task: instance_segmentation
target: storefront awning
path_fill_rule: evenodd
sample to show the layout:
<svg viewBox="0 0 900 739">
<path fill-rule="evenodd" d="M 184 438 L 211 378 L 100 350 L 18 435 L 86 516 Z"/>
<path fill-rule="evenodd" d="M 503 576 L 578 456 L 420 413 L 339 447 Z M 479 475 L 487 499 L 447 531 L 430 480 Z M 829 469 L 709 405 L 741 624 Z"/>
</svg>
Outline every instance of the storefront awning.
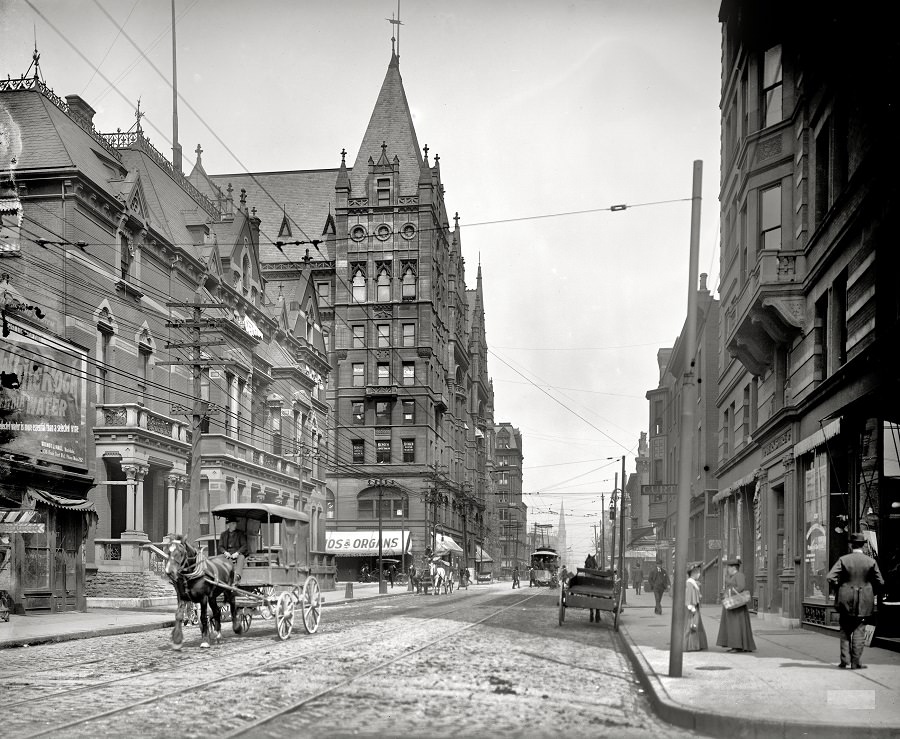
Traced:
<svg viewBox="0 0 900 739">
<path fill-rule="evenodd" d="M 37 503 L 42 503 L 51 507 L 65 510 L 81 512 L 89 516 L 99 517 L 93 503 L 89 500 L 68 498 L 45 491 L 28 487 L 27 492 L 28 496 Z"/>
<path fill-rule="evenodd" d="M 840 433 L 840 425 L 841 419 L 837 418 L 826 425 L 817 431 L 796 443 L 793 448 L 793 456 L 796 458 L 811 451 Z"/>
<path fill-rule="evenodd" d="M 482 562 L 494 562 L 493 558 L 487 553 L 478 545 L 476 543 L 475 550 L 475 561 L 479 563 Z"/>
<path fill-rule="evenodd" d="M 754 472 L 741 478 L 716 494 L 713 498 L 713 502 L 717 503 L 729 497 L 743 487 L 753 483 L 756 477 L 756 472 Z"/>
<path fill-rule="evenodd" d="M 354 530 L 352 531 L 326 531 L 326 552 L 340 557 L 379 556 L 379 539 L 377 530 Z M 397 530 L 383 530 L 381 540 L 381 556 L 399 556 L 409 552 L 410 532 Z"/>
<path fill-rule="evenodd" d="M 449 552 L 463 553 L 463 549 L 450 537 L 446 535 L 438 533 L 435 538 L 434 554 Z"/>
</svg>

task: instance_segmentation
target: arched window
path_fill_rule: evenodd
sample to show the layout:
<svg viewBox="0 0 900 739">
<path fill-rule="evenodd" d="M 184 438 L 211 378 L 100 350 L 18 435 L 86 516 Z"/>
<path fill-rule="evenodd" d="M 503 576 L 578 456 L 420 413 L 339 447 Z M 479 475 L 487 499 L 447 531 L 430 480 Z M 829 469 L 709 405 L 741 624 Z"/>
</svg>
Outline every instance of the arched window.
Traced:
<svg viewBox="0 0 900 739">
<path fill-rule="evenodd" d="M 366 285 L 365 276 L 361 268 L 357 268 L 353 274 L 352 283 L 352 294 L 354 301 L 362 303 L 366 301 Z"/>
<path fill-rule="evenodd" d="M 390 276 L 386 268 L 381 268 L 378 273 L 377 280 L 377 294 L 376 298 L 378 302 L 389 302 L 391 298 L 390 293 Z"/>
<path fill-rule="evenodd" d="M 407 267 L 403 274 L 402 281 L 402 298 L 406 300 L 416 299 L 416 277 L 412 267 Z"/>
<path fill-rule="evenodd" d="M 250 261 L 249 256 L 245 253 L 243 258 L 242 267 L 242 288 L 245 294 L 249 290 L 250 284 Z"/>
</svg>

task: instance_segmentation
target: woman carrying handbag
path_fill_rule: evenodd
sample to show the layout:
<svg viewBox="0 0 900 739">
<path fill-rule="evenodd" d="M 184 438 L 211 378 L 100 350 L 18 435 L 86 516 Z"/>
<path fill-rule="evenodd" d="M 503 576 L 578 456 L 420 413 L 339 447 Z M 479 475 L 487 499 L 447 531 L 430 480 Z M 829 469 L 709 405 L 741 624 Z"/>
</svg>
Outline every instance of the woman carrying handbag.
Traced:
<svg viewBox="0 0 900 739">
<path fill-rule="evenodd" d="M 700 612 L 701 592 L 698 580 L 701 572 L 702 563 L 696 562 L 688 565 L 688 578 L 686 582 L 685 603 L 686 612 L 685 617 L 685 628 L 683 642 L 683 651 L 700 651 L 708 649 L 708 643 Z"/>
<path fill-rule="evenodd" d="M 727 648 L 729 652 L 751 652 L 757 649 L 753 638 L 749 612 L 749 593 L 746 587 L 745 576 L 740 570 L 741 560 L 736 558 L 726 561 L 725 587 L 720 625 L 716 645 Z"/>
</svg>

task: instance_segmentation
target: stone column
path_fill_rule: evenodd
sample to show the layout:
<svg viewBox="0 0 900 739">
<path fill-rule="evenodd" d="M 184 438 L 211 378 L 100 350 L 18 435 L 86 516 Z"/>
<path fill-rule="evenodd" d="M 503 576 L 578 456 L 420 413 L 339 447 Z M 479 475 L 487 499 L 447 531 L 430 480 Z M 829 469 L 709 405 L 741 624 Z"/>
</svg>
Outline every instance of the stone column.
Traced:
<svg viewBox="0 0 900 739">
<path fill-rule="evenodd" d="M 171 534 L 178 533 L 177 520 L 176 488 L 179 478 L 175 475 L 169 475 L 166 477 L 167 499 L 167 534 Z"/>
<path fill-rule="evenodd" d="M 184 486 L 188 483 L 188 478 L 183 476 L 179 476 L 176 483 L 175 502 L 175 531 L 178 533 L 183 533 L 183 504 L 184 506 L 183 494 Z"/>
<path fill-rule="evenodd" d="M 133 530 L 136 532 L 145 532 L 143 511 L 144 507 L 144 480 L 150 468 L 146 466 L 138 465 L 135 474 L 136 485 L 135 483 L 135 494 L 134 523 Z"/>
<path fill-rule="evenodd" d="M 122 464 L 121 467 L 126 476 L 127 485 L 126 486 L 126 513 L 125 530 L 131 532 L 135 530 L 135 496 L 136 478 L 138 466 L 133 464 Z"/>
</svg>

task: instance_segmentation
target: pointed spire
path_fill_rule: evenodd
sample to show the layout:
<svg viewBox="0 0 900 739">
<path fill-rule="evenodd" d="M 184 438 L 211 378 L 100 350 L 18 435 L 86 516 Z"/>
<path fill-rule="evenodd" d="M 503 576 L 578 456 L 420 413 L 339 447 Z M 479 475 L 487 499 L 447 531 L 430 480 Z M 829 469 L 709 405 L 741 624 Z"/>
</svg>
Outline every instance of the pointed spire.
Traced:
<svg viewBox="0 0 900 739">
<path fill-rule="evenodd" d="M 195 150 L 196 155 L 196 159 L 195 166 L 202 168 L 202 164 L 201 157 L 203 151 L 199 142 Z"/>
<path fill-rule="evenodd" d="M 341 190 L 349 193 L 350 189 L 350 183 L 349 174 L 346 165 L 346 149 L 342 148 L 341 153 L 341 161 L 335 187 L 336 190 Z"/>
<path fill-rule="evenodd" d="M 381 154 L 382 144 L 386 143 L 390 150 L 399 160 L 399 182 L 393 183 L 401 194 L 415 192 L 419 181 L 422 158 L 411 113 L 400 74 L 398 57 L 393 53 L 353 166 L 350 175 L 353 192 L 366 192 L 366 180 L 369 173 L 366 166 L 369 159 Z"/>
</svg>

